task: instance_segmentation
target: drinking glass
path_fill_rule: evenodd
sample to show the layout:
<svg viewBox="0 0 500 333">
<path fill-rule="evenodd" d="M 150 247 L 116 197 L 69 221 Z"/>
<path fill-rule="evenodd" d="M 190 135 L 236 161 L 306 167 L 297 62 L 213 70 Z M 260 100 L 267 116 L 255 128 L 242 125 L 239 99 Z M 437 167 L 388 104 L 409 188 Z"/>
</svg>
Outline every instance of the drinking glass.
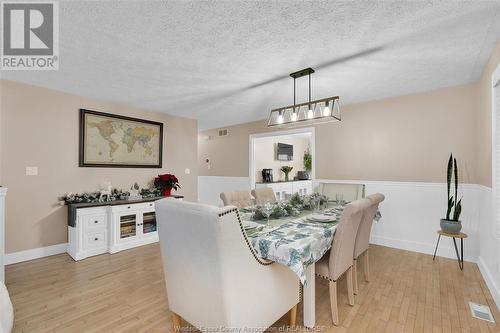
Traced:
<svg viewBox="0 0 500 333">
<path fill-rule="evenodd" d="M 273 210 L 273 205 L 271 203 L 267 203 L 262 206 L 262 213 L 267 220 L 267 224 L 269 227 L 269 220 Z"/>
<path fill-rule="evenodd" d="M 320 199 L 320 210 L 323 211 L 327 209 L 327 202 L 329 201 L 325 200 L 322 203 Z"/>
<path fill-rule="evenodd" d="M 319 204 L 320 206 L 320 200 L 319 196 L 313 195 L 311 198 L 311 203 L 310 201 L 311 207 L 311 214 L 312 214 L 319 211 L 320 209 Z"/>
<path fill-rule="evenodd" d="M 343 193 L 337 193 L 336 196 L 336 202 L 338 205 L 342 205 L 344 204 Z"/>
</svg>

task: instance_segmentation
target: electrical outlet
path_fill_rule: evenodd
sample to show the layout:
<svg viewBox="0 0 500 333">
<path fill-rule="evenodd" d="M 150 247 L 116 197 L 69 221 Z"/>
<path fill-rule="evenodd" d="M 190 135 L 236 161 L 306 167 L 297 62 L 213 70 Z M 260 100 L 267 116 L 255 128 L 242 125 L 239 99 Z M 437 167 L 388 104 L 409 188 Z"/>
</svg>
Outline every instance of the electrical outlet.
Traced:
<svg viewBox="0 0 500 333">
<path fill-rule="evenodd" d="M 185 169 L 185 174 L 190 174 L 190 169 L 188 168 Z"/>
<path fill-rule="evenodd" d="M 28 166 L 27 168 L 26 166 L 25 174 L 28 176 L 37 176 L 38 174 L 38 167 L 34 166 Z"/>
</svg>

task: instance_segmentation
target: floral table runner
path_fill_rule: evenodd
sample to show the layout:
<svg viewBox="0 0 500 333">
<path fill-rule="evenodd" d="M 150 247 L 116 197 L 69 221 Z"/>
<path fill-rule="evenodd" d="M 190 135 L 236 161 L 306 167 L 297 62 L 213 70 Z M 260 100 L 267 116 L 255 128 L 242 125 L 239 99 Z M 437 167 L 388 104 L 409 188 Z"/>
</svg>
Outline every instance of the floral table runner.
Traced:
<svg viewBox="0 0 500 333">
<path fill-rule="evenodd" d="M 328 208 L 330 212 L 334 212 L 336 217 L 333 222 L 310 222 L 307 218 L 312 212 L 304 212 L 298 216 L 270 220 L 268 225 L 267 221 L 251 221 L 252 213 L 245 209 L 241 211 L 242 221 L 245 228 L 247 235 L 257 254 L 261 257 L 287 266 L 295 272 L 299 277 L 302 284 L 306 284 L 306 277 L 305 272 L 307 267 L 317 261 L 331 248 L 333 237 L 344 208 L 344 206 L 337 205 Z M 378 211 L 375 220 L 381 219 Z"/>
</svg>

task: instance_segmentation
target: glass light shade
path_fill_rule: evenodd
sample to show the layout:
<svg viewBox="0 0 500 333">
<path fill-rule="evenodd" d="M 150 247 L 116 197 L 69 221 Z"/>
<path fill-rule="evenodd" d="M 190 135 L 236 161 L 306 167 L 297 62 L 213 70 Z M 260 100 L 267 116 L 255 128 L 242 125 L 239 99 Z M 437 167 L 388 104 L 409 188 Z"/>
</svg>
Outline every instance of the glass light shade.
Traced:
<svg viewBox="0 0 500 333">
<path fill-rule="evenodd" d="M 309 119 L 313 119 L 314 117 L 314 113 L 312 108 L 309 108 L 307 112 L 307 118 Z"/>
<path fill-rule="evenodd" d="M 305 120 L 307 119 L 307 115 L 308 109 L 307 105 L 303 105 L 299 107 L 298 116 L 298 120 L 301 121 Z"/>
<path fill-rule="evenodd" d="M 321 118 L 323 115 L 323 103 L 316 103 L 314 106 L 314 111 L 313 109 L 314 114 L 314 118 Z"/>
<path fill-rule="evenodd" d="M 283 124 L 284 118 L 283 120 L 283 115 L 281 112 L 278 116 L 277 121 L 278 124 Z"/>
<path fill-rule="evenodd" d="M 327 101 L 325 104 L 325 106 L 323 110 L 323 116 L 330 116 L 331 111 L 330 110 L 329 102 Z"/>
</svg>

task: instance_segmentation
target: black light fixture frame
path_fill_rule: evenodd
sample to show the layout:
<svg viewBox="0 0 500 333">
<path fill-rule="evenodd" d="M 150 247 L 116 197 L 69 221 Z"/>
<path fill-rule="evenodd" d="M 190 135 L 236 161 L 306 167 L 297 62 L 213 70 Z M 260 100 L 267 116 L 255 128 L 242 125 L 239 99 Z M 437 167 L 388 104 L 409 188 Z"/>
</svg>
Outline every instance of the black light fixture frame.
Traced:
<svg viewBox="0 0 500 333">
<path fill-rule="evenodd" d="M 273 112 L 278 112 L 280 116 L 283 116 L 285 111 L 291 108 L 293 113 L 297 112 L 297 107 L 300 111 L 300 107 L 304 106 L 308 106 L 310 111 L 313 103 L 318 103 L 332 101 L 332 112 L 331 117 L 337 121 L 341 121 L 340 113 L 338 116 L 333 115 L 333 111 L 335 104 L 336 100 L 338 105 L 340 98 L 337 96 L 315 100 L 313 102 L 311 99 L 311 74 L 315 73 L 315 69 L 309 67 L 304 69 L 289 74 L 294 80 L 294 85 L 293 89 L 294 93 L 294 98 L 293 105 L 291 105 L 274 109 L 271 110 L 270 118 L 271 119 Z M 308 91 L 309 93 L 307 102 L 296 104 L 296 79 L 303 77 L 304 76 L 308 76 L 308 84 L 309 82 Z M 270 124 L 270 119 L 267 127 L 281 126 L 289 124 L 293 124 L 318 120 L 319 118 L 313 119 L 298 119 L 292 123 L 288 122 L 284 124 Z"/>
</svg>

